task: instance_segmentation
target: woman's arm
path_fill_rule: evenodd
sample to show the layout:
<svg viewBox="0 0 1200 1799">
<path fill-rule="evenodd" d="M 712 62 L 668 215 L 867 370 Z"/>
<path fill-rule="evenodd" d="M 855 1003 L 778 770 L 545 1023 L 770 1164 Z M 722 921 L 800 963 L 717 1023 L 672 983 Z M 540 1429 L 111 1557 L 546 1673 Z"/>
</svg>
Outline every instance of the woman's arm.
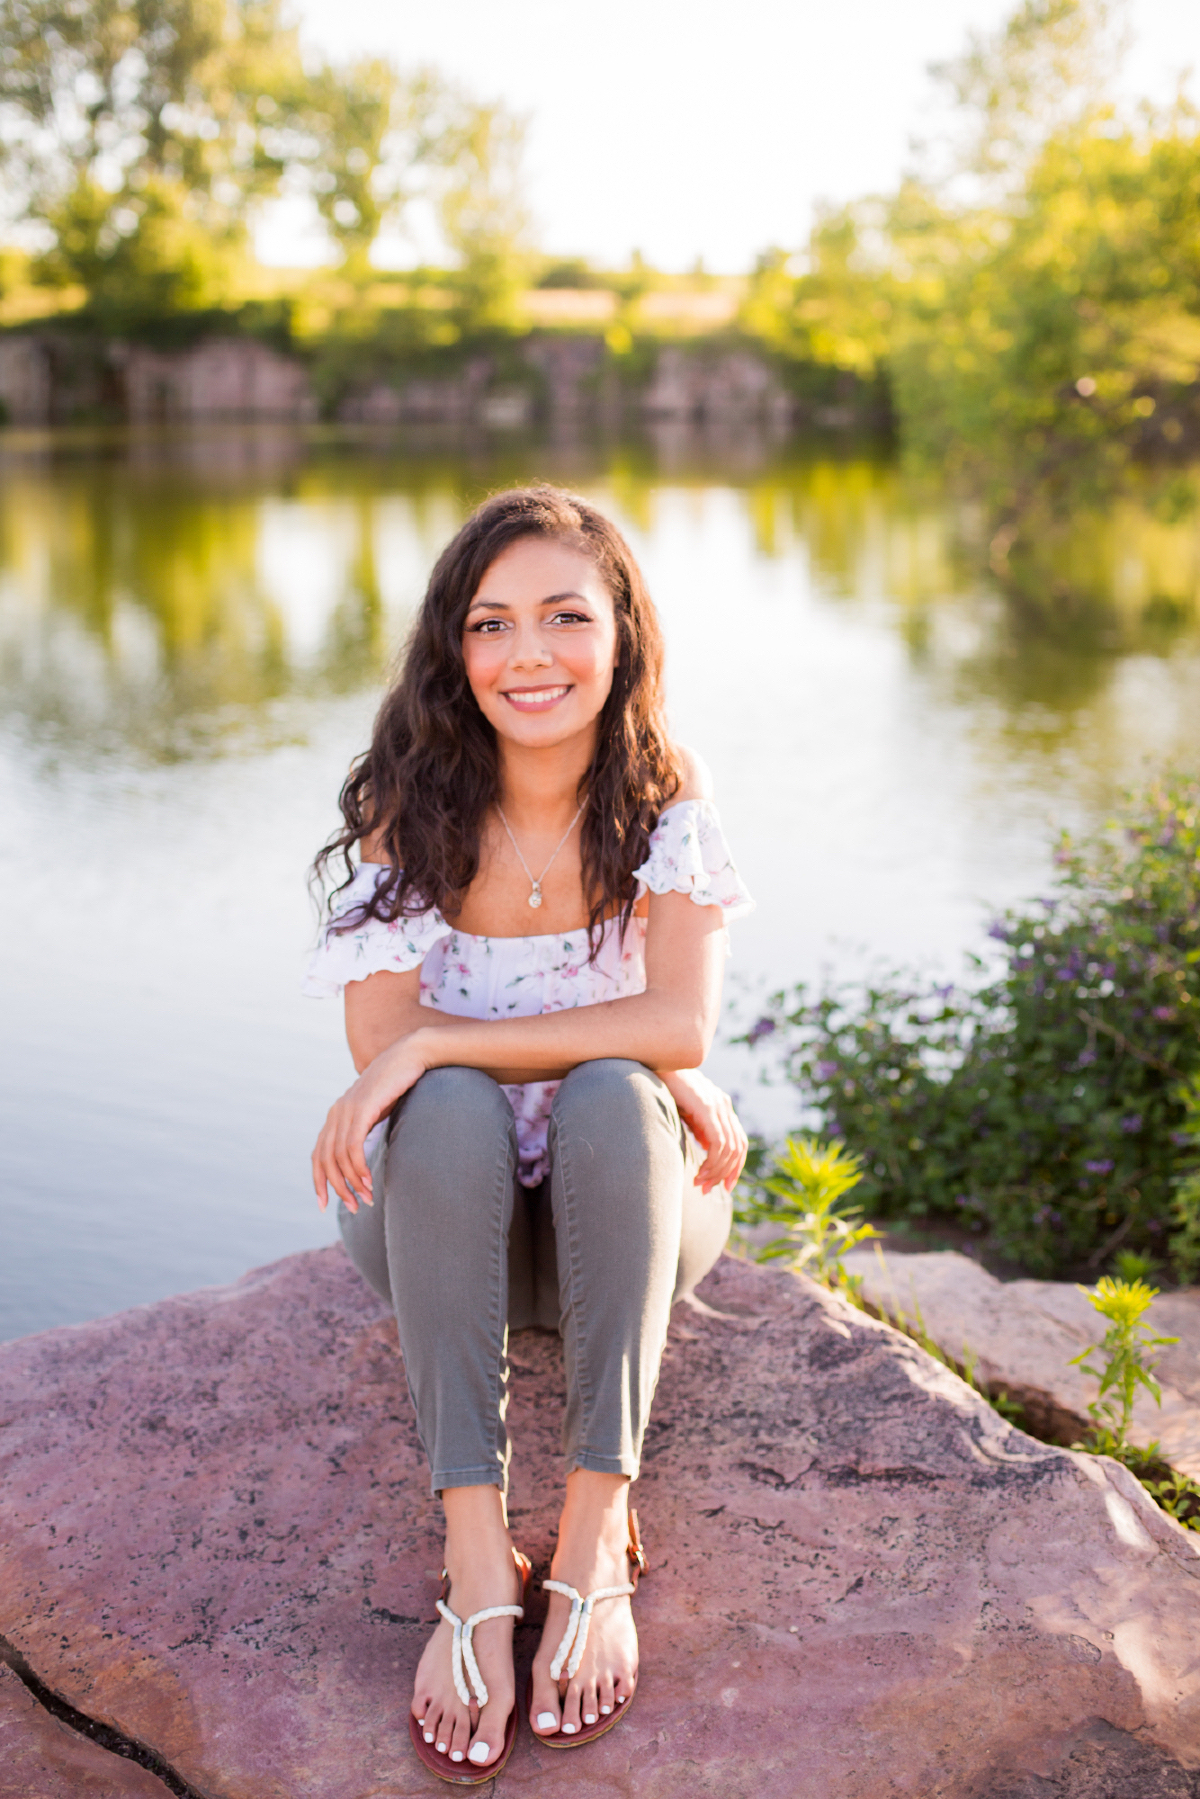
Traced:
<svg viewBox="0 0 1200 1799">
<path fill-rule="evenodd" d="M 347 988 L 347 1031 L 359 1078 L 330 1111 L 313 1155 L 313 1177 L 319 1200 L 325 1201 L 327 1184 L 354 1210 L 354 1189 L 369 1196 L 371 1184 L 361 1146 L 368 1131 L 427 1070 L 444 1065 L 474 1066 L 507 1083 L 560 1078 L 581 1062 L 612 1057 L 635 1060 L 656 1071 L 696 1068 L 707 1054 L 718 1022 L 725 953 L 722 913 L 716 906 L 698 906 L 685 894 L 651 895 L 646 944 L 646 990 L 641 994 L 558 1012 L 493 1021 L 453 1017 L 419 1005 L 419 974 L 377 974 Z"/>
</svg>

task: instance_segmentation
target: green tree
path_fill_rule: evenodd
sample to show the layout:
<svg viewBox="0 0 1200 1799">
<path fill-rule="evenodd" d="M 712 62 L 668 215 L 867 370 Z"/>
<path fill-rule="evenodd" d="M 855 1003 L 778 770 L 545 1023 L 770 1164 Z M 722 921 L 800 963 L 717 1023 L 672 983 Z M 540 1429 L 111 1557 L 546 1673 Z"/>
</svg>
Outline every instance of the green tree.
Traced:
<svg viewBox="0 0 1200 1799">
<path fill-rule="evenodd" d="M 530 272 L 526 251 L 529 220 L 523 197 L 522 167 L 527 121 L 496 104 L 476 104 L 454 93 L 443 117 L 441 170 L 434 189 L 442 232 L 459 261 L 463 319 L 465 328 L 508 327 L 514 322 L 517 297 Z"/>
<path fill-rule="evenodd" d="M 406 76 L 384 59 L 368 58 L 341 65 L 305 62 L 280 0 L 0 0 L 0 162 L 9 216 L 41 230 L 43 278 L 84 285 L 97 312 L 117 321 L 209 306 L 227 299 L 254 209 L 287 186 L 311 195 L 349 273 L 364 274 L 378 231 L 422 191 L 439 209 L 448 243 L 461 258 L 476 313 L 497 306 L 524 229 L 519 167 L 523 125 L 498 106 L 482 106 L 426 69 Z"/>
<path fill-rule="evenodd" d="M 929 70 L 949 104 L 950 117 L 943 142 L 919 146 L 933 162 L 925 180 L 962 184 L 964 177 L 972 178 L 995 199 L 1020 188 L 1027 172 L 1047 141 L 1102 113 L 1125 46 L 1121 0 L 1022 0 L 1007 20 L 993 33 L 971 32 L 962 55 Z"/>
<path fill-rule="evenodd" d="M 246 210 L 277 187 L 283 166 L 264 141 L 264 122 L 298 62 L 295 35 L 284 24 L 277 0 L 17 0 L 0 0 L 0 152 L 11 212 L 41 227 L 46 248 L 41 270 L 50 279 L 82 282 L 102 311 L 169 310 L 213 303 L 244 243 Z"/>
<path fill-rule="evenodd" d="M 803 272 L 792 273 L 787 253 L 775 248 L 758 259 L 739 318 L 744 328 L 784 355 L 803 361 L 844 369 L 866 378 L 873 376 L 889 352 L 894 304 L 894 280 L 889 264 L 889 246 L 881 231 L 884 221 L 880 203 L 867 201 L 820 214 L 805 254 Z"/>
</svg>

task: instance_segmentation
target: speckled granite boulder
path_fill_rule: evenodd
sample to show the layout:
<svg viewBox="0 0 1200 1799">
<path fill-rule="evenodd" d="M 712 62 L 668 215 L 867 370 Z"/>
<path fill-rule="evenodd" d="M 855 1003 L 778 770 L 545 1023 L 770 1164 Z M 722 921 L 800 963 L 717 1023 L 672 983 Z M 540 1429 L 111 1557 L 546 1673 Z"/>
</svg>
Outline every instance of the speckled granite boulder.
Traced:
<svg viewBox="0 0 1200 1799">
<path fill-rule="evenodd" d="M 653 1569 L 636 1602 L 644 1655 L 642 1687 L 627 1723 L 574 1757 L 537 1749 L 523 1727 L 518 1752 L 493 1789 L 503 1799 L 710 1796 L 714 1799 L 1103 1799 L 1200 1793 L 1200 1542 L 1160 1515 L 1123 1469 L 1047 1448 L 1018 1433 L 912 1344 L 793 1276 L 724 1259 L 701 1291 L 708 1308 L 677 1311 L 637 1495 Z M 210 1799 L 405 1799 L 442 1790 L 412 1759 L 404 1731 L 408 1681 L 429 1626 L 440 1539 L 391 1324 L 337 1249 L 294 1257 L 236 1284 L 0 1348 L 0 1434 L 5 1500 L 0 1519 L 0 1628 L 46 1684 L 82 1712 L 155 1749 L 186 1789 Z M 514 1530 L 543 1565 L 551 1549 L 561 1376 L 557 1340 L 528 1332 L 514 1339 Z M 518 1631 L 518 1661 L 527 1664 L 537 1635 L 533 1619 Z"/>
<path fill-rule="evenodd" d="M 1025 1405 L 1037 1429 L 1056 1440 L 1073 1441 L 1087 1427 L 1087 1404 L 1097 1397 L 1097 1382 L 1071 1363 L 1080 1352 L 1099 1341 L 1106 1327 L 1085 1293 L 1074 1283 L 1029 1280 L 999 1281 L 970 1258 L 953 1251 L 887 1256 L 882 1264 L 873 1252 L 859 1249 L 846 1258 L 847 1269 L 863 1278 L 865 1299 L 888 1314 L 921 1319 L 932 1340 L 961 1365 L 968 1355 L 976 1360 L 978 1378 L 990 1387 L 1002 1386 Z M 1159 1295 L 1148 1311 L 1147 1322 L 1158 1334 L 1179 1339 L 1157 1355 L 1163 1403 L 1157 1407 L 1149 1393 L 1138 1391 L 1131 1437 L 1142 1446 L 1158 1441 L 1167 1460 L 1187 1474 L 1200 1479 L 1200 1288 Z"/>
<path fill-rule="evenodd" d="M 101 1747 L 59 1721 L 42 1708 L 7 1666 L 0 1663 L 0 1793 L 7 1799 L 163 1799 L 166 1789 L 161 1780 L 141 1767 Z"/>
</svg>

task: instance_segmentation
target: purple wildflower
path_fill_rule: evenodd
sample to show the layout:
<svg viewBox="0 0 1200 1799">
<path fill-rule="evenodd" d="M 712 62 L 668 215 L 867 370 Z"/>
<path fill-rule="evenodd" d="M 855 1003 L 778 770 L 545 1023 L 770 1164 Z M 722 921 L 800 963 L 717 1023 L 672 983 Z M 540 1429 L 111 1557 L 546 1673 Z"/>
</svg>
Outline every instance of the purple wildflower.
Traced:
<svg viewBox="0 0 1200 1799">
<path fill-rule="evenodd" d="M 1123 1132 L 1130 1134 L 1138 1133 L 1142 1127 L 1142 1117 L 1139 1113 L 1124 1117 L 1120 1121 L 1120 1127 Z"/>
<path fill-rule="evenodd" d="M 1096 1175 L 1105 1175 L 1111 1172 L 1114 1166 L 1113 1159 L 1098 1159 L 1085 1162 L 1085 1168 L 1088 1173 Z"/>
<path fill-rule="evenodd" d="M 839 1065 L 835 1062 L 823 1060 L 817 1063 L 814 1071 L 818 1079 L 822 1081 L 828 1081 L 835 1077 L 839 1070 Z"/>
<path fill-rule="evenodd" d="M 777 1028 L 776 1022 L 770 1018 L 765 1016 L 759 1018 L 747 1033 L 747 1041 L 753 1047 L 764 1038 L 773 1034 Z"/>
</svg>

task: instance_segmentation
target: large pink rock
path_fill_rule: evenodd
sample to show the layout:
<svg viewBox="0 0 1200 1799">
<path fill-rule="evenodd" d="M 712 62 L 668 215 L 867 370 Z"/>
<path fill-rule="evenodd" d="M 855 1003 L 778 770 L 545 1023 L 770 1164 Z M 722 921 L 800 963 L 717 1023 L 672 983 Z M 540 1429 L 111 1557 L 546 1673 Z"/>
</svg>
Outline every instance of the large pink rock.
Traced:
<svg viewBox="0 0 1200 1799">
<path fill-rule="evenodd" d="M 709 1308 L 677 1311 L 637 1494 L 653 1569 L 636 1602 L 644 1656 L 642 1686 L 627 1722 L 574 1757 L 538 1749 L 523 1726 L 518 1751 L 493 1790 L 500 1796 L 673 1799 L 684 1793 L 732 1799 L 1057 1799 L 1194 1794 L 1200 1757 L 1200 1542 L 1166 1519 L 1120 1467 L 1045 1447 L 1016 1431 L 916 1346 L 801 1279 L 724 1259 L 701 1291 Z M 224 1288 L 11 1344 L 0 1350 L 5 1508 L 0 1519 L 0 1627 L 48 1686 L 84 1713 L 151 1747 L 204 1799 L 402 1799 L 441 1790 L 411 1757 L 404 1724 L 409 1679 L 428 1631 L 441 1544 L 391 1323 L 336 1248 L 295 1257 Z M 550 1553 L 558 1478 L 558 1341 L 532 1332 L 514 1339 L 514 1534 L 543 1567 Z M 518 1630 L 518 1663 L 527 1665 L 537 1637 L 533 1620 Z"/>
<path fill-rule="evenodd" d="M 87 1736 L 59 1721 L 43 1708 L 9 1668 L 0 1662 L 0 1792 L 8 1799 L 101 1799 L 162 1799 L 166 1790 L 162 1781 L 144 1768 L 89 1740 Z"/>
</svg>

